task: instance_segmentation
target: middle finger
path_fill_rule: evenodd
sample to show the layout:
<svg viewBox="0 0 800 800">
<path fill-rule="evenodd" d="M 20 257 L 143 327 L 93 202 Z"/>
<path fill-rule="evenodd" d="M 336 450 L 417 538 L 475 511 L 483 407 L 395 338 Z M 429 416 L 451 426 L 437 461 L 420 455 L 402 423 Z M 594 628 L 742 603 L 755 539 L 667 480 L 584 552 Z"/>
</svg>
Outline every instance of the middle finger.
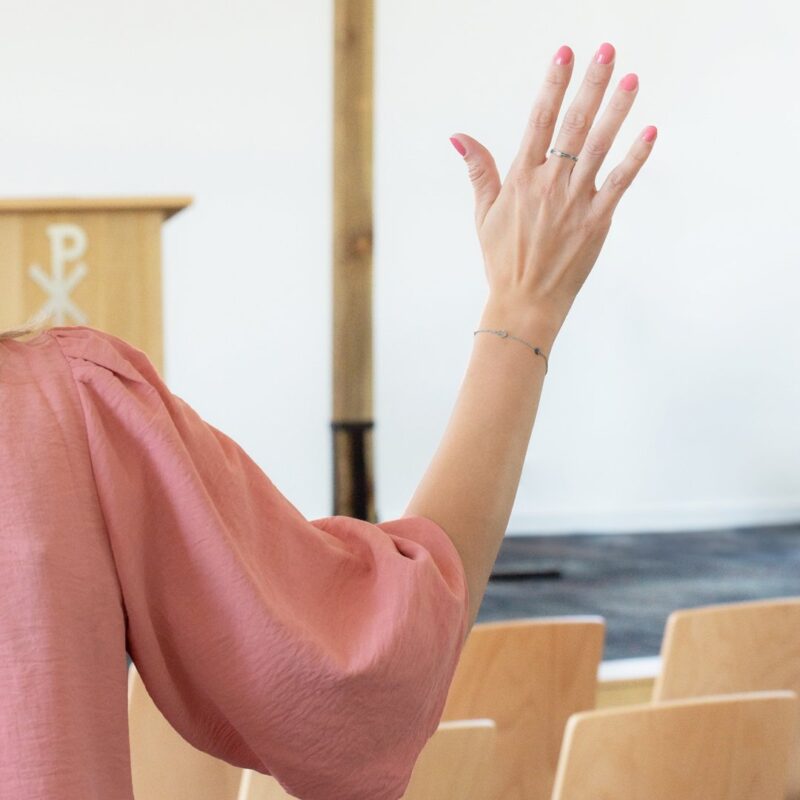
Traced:
<svg viewBox="0 0 800 800">
<path fill-rule="evenodd" d="M 582 181 L 590 182 L 593 187 L 598 172 L 619 131 L 621 126 L 632 106 L 637 93 L 639 84 L 638 77 L 635 73 L 629 73 L 619 83 L 599 121 L 594 126 L 588 137 L 580 154 L 580 158 L 570 176 L 570 184 L 576 184 Z"/>
<path fill-rule="evenodd" d="M 565 115 L 554 146 L 557 150 L 577 156 L 581 149 L 600 105 L 611 76 L 614 64 L 615 50 L 611 44 L 605 43 L 600 46 L 593 61 L 588 68 L 577 95 Z M 574 165 L 574 161 L 552 154 L 549 159 L 554 162 L 553 168 L 571 170 Z"/>
</svg>

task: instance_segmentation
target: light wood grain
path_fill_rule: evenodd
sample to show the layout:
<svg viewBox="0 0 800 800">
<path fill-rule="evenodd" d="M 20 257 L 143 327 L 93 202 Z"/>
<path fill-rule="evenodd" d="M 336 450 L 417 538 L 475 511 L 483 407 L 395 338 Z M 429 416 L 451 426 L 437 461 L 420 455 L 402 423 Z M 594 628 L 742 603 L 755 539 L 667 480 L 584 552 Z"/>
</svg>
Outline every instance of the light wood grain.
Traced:
<svg viewBox="0 0 800 800">
<path fill-rule="evenodd" d="M 668 619 L 662 646 L 662 667 L 655 684 L 653 698 L 655 702 L 706 695 L 764 690 L 792 690 L 800 695 L 800 598 L 795 597 L 710 606 L 676 611 Z M 786 797 L 796 800 L 800 797 L 800 712 L 796 721 L 795 744 L 792 751 Z"/>
<path fill-rule="evenodd" d="M 271 776 L 260 773 L 253 770 L 245 769 L 243 773 L 237 800 L 294 800 L 295 796 L 285 791 L 277 780 Z"/>
<path fill-rule="evenodd" d="M 129 730 L 133 787 L 136 800 L 237 800 L 242 770 L 197 749 L 184 740 L 172 727 L 152 700 L 134 665 L 129 666 L 128 702 Z"/>
<path fill-rule="evenodd" d="M 785 786 L 789 750 L 798 708 L 798 697 L 790 691 L 744 695 L 732 695 L 592 711 L 574 715 L 567 725 L 552 800 L 781 800 Z"/>
<path fill-rule="evenodd" d="M 67 198 L 0 201 L 0 330 L 24 327 L 32 321 L 49 300 L 49 293 L 31 277 L 31 269 L 37 266 L 49 278 L 53 277 L 52 242 L 48 234 L 48 226 L 65 223 L 79 227 L 86 236 L 86 249 L 79 258 L 63 265 L 64 277 L 71 278 L 80 263 L 87 272 L 67 294 L 84 318 L 65 315 L 61 320 L 52 315 L 41 321 L 49 325 L 87 325 L 119 336 L 145 352 L 163 377 L 163 314 L 161 248 L 162 225 L 165 219 L 187 205 L 190 198 Z"/>
<path fill-rule="evenodd" d="M 332 320 L 333 422 L 341 426 L 334 429 L 333 444 L 334 468 L 334 514 L 376 521 L 373 472 L 373 328 L 372 324 L 373 266 L 373 72 L 374 0 L 334 0 L 333 149 L 333 297 Z"/>
<path fill-rule="evenodd" d="M 139 211 L 146 210 L 163 212 L 165 220 L 193 203 L 191 196 L 101 197 L 66 197 L 26 198 L 0 198 L 0 214 L 26 212 L 46 212 L 107 211 L 132 210 Z"/>
<path fill-rule="evenodd" d="M 516 620 L 475 624 L 467 639 L 447 699 L 442 719 L 491 718 L 497 723 L 497 744 L 493 784 L 486 800 L 546 800 L 550 794 L 565 725 L 571 713 L 594 707 L 598 667 L 602 653 L 605 625 L 601 617 L 565 617 Z"/>
<path fill-rule="evenodd" d="M 497 727 L 492 719 L 441 721 L 436 732 L 426 745 L 416 763 L 403 800 L 432 800 L 436 798 L 457 798 L 461 800 L 486 800 L 491 784 L 491 773 L 494 768 L 497 737 Z"/>
<path fill-rule="evenodd" d="M 641 677 L 643 678 L 613 679 L 598 682 L 595 708 L 607 708 L 638 704 L 650 702 L 653 692 L 654 678 L 650 677 Z"/>
<path fill-rule="evenodd" d="M 481 719 L 442 722 L 421 752 L 402 800 L 487 800 L 487 783 L 492 766 L 496 739 L 496 726 L 492 720 Z M 294 796 L 287 793 L 273 777 L 245 769 L 238 800 L 288 800 Z"/>
<path fill-rule="evenodd" d="M 614 659 L 601 662 L 598 672 L 597 708 L 616 707 L 650 702 L 655 678 L 660 669 L 660 658 L 657 656 Z"/>
</svg>

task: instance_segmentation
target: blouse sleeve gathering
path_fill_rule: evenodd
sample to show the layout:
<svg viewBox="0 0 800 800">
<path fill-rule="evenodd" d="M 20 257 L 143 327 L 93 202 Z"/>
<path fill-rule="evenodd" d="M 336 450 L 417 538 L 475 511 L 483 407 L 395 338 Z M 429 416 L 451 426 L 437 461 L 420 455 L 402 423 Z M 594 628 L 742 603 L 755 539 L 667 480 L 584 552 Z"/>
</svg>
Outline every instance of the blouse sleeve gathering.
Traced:
<svg viewBox="0 0 800 800">
<path fill-rule="evenodd" d="M 144 352 L 115 336 L 84 326 L 50 329 L 70 366 L 83 411 L 96 484 L 124 600 L 128 651 L 157 707 L 191 745 L 235 765 L 274 775 L 287 791 L 307 800 L 396 800 L 403 794 L 418 754 L 437 727 L 467 629 L 467 585 L 460 557 L 446 533 L 433 520 L 413 515 L 375 524 L 341 515 L 307 521 L 236 442 L 202 419 L 185 401 L 171 393 Z"/>
</svg>

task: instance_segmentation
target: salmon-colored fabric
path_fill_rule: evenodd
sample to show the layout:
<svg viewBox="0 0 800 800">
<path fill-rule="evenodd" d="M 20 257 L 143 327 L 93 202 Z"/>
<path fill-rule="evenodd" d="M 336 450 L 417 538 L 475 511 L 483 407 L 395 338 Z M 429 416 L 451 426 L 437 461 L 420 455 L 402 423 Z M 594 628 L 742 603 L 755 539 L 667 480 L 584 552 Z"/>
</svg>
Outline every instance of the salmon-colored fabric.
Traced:
<svg viewBox="0 0 800 800">
<path fill-rule="evenodd" d="M 24 800 L 132 800 L 127 719 L 127 649 L 155 703 L 189 743 L 234 765 L 273 774 L 290 793 L 309 800 L 396 800 L 404 791 L 417 755 L 437 727 L 467 627 L 467 585 L 460 557 L 446 533 L 433 521 L 417 515 L 374 524 L 340 515 L 308 521 L 234 441 L 208 423 L 165 385 L 145 353 L 120 338 L 87 326 L 54 327 L 31 339 L 0 342 L 0 797 Z"/>
</svg>

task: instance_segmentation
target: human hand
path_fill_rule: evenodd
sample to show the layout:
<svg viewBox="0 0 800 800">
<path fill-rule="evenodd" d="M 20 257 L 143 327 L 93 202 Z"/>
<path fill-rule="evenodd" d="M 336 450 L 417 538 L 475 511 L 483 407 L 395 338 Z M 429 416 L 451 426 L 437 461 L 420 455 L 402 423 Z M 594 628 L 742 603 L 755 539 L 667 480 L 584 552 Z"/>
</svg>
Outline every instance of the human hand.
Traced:
<svg viewBox="0 0 800 800">
<path fill-rule="evenodd" d="M 507 327 L 512 323 L 523 333 L 536 336 L 538 344 L 549 349 L 576 296 L 591 271 L 609 231 L 614 210 L 652 150 L 658 130 L 649 125 L 637 137 L 624 160 L 613 169 L 598 190 L 595 185 L 598 171 L 638 93 L 638 78 L 633 72 L 622 77 L 598 122 L 592 125 L 614 69 L 615 49 L 607 43 L 600 46 L 563 121 L 553 147 L 578 159 L 548 155 L 558 115 L 573 71 L 574 55 L 569 46 L 560 47 L 548 69 L 545 81 L 535 101 L 518 152 L 502 185 L 493 157 L 480 142 L 460 132 L 451 139 L 467 163 L 475 197 L 475 219 L 490 290 L 483 321 Z"/>
</svg>

